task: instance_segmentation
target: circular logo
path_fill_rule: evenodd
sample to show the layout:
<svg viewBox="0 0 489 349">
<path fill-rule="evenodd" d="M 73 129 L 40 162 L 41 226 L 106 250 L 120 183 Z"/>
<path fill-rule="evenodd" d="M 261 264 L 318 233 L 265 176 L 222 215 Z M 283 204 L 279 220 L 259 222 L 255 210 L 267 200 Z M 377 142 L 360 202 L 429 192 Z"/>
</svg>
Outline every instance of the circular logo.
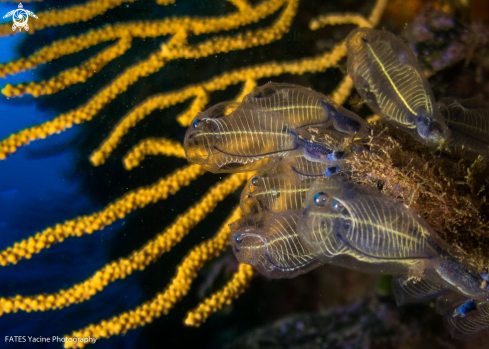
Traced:
<svg viewBox="0 0 489 349">
<path fill-rule="evenodd" d="M 13 15 L 13 20 L 15 25 L 19 27 L 24 27 L 27 23 L 28 19 L 28 15 L 26 11 L 23 9 L 16 9 Z"/>
</svg>

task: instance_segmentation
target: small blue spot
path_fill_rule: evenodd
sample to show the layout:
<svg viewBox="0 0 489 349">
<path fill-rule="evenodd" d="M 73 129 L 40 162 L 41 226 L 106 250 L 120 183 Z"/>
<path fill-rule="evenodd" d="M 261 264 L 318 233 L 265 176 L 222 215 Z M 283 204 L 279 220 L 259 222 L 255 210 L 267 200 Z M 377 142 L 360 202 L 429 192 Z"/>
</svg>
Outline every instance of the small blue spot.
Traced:
<svg viewBox="0 0 489 349">
<path fill-rule="evenodd" d="M 331 167 L 327 169 L 325 175 L 325 177 L 328 177 L 335 173 L 336 173 L 337 170 L 336 167 Z"/>
<path fill-rule="evenodd" d="M 460 306 L 455 310 L 455 314 L 460 314 L 464 318 L 468 311 L 475 310 L 476 310 L 476 304 L 474 300 L 469 300 L 464 303 L 464 304 Z"/>
<path fill-rule="evenodd" d="M 489 282 L 489 273 L 485 273 L 479 272 L 480 276 L 487 282 Z M 489 289 L 489 285 L 488 287 L 485 289 Z"/>
</svg>

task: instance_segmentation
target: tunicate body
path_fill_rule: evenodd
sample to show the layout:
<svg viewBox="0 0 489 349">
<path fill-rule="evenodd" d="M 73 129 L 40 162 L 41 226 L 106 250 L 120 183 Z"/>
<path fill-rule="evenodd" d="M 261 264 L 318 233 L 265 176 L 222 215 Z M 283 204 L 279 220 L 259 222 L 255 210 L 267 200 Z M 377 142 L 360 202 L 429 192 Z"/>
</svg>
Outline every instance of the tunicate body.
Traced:
<svg viewBox="0 0 489 349">
<path fill-rule="evenodd" d="M 350 183 L 332 179 L 314 183 L 304 203 L 304 211 L 299 224 L 299 235 L 304 242 L 315 255 L 319 259 L 336 264 L 344 265 L 353 269 L 394 274 L 422 275 L 430 260 L 436 254 L 423 238 L 426 228 L 422 221 L 418 221 L 410 212 L 401 208 L 399 204 L 385 200 L 383 196 L 377 195 L 369 189 L 357 186 Z"/>
<path fill-rule="evenodd" d="M 309 189 L 315 178 L 313 177 L 301 177 L 299 174 L 292 171 L 287 167 L 283 166 L 280 172 L 266 173 L 258 173 L 249 179 L 241 195 L 240 204 L 242 212 L 246 215 L 251 215 L 275 213 L 290 210 L 297 210 L 301 209 L 303 201 Z"/>
<path fill-rule="evenodd" d="M 265 110 L 279 114 L 284 122 L 292 128 L 303 128 L 309 126 L 327 129 L 333 129 L 348 134 L 356 134 L 360 137 L 366 137 L 369 133 L 369 127 L 367 123 L 356 114 L 339 105 L 326 96 L 311 89 L 296 85 L 286 84 L 268 83 L 255 89 L 243 99 L 243 103 L 254 105 L 260 109 Z"/>
<path fill-rule="evenodd" d="M 388 274 L 413 276 L 436 284 L 443 288 L 449 288 L 465 296 L 484 301 L 489 301 L 489 292 L 482 276 L 464 264 L 452 254 L 450 247 L 435 233 L 421 217 L 406 206 L 371 188 L 364 187 L 348 182 L 331 178 L 314 183 L 304 201 L 304 210 L 299 223 L 299 235 L 302 241 L 317 258 L 324 261 L 363 271 Z"/>
<path fill-rule="evenodd" d="M 451 132 L 451 136 L 447 146 L 454 149 L 463 151 L 468 155 L 473 158 L 479 155 L 489 155 L 489 105 L 482 101 L 475 99 L 469 99 L 461 100 L 451 97 L 441 99 L 438 103 L 439 108 L 446 121 Z"/>
<path fill-rule="evenodd" d="M 284 122 L 280 116 L 274 113 L 256 108 L 223 102 L 200 114 L 193 121 L 185 136 L 184 145 L 188 162 L 200 164 L 209 171 L 216 173 L 225 172 L 238 172 L 254 170 L 265 166 L 271 159 L 283 157 L 297 150 L 299 146 L 295 132 Z"/>
<path fill-rule="evenodd" d="M 354 82 L 356 89 L 372 110 L 394 126 L 408 133 L 422 143 L 428 145 L 438 145 L 447 139 L 449 135 L 449 131 L 439 110 L 437 109 L 431 89 L 412 51 L 400 38 L 389 32 L 367 28 L 360 28 L 351 32 L 347 38 L 348 60 L 348 72 Z"/>
<path fill-rule="evenodd" d="M 276 166 L 279 161 L 302 154 L 310 162 L 322 162 L 328 165 L 322 174 L 331 173 L 341 170 L 336 161 L 343 160 L 345 153 L 344 144 L 345 138 L 365 137 L 371 133 L 367 123 L 354 113 L 338 105 L 326 96 L 301 86 L 269 83 L 252 91 L 241 103 L 229 102 L 220 103 L 197 115 L 185 135 L 184 146 L 188 162 L 199 164 L 209 171 L 216 173 L 262 170 Z"/>
<path fill-rule="evenodd" d="M 243 103 L 250 104 L 255 106 L 260 109 L 276 113 L 281 115 L 284 122 L 294 128 L 309 126 L 314 126 L 331 123 L 331 119 L 322 103 L 325 96 L 310 89 L 300 86 L 288 84 L 268 83 L 264 85 L 257 87 L 243 99 Z"/>
<path fill-rule="evenodd" d="M 257 271 L 266 276 L 272 278 L 292 278 L 296 276 L 307 272 L 322 264 L 313 257 L 299 239 L 296 233 L 300 210 L 293 210 L 271 215 L 269 219 L 261 223 L 246 218 L 231 224 L 231 230 L 230 243 L 234 253 L 239 262 L 252 265 Z"/>
</svg>

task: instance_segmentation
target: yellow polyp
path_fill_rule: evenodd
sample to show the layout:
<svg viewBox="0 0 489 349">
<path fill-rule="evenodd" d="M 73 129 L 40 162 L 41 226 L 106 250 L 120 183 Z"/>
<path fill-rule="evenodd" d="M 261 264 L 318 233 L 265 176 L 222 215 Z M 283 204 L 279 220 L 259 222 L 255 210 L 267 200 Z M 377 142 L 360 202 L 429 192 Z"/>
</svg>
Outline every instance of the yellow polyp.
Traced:
<svg viewBox="0 0 489 349">
<path fill-rule="evenodd" d="M 167 5 L 175 3 L 176 0 L 156 0 L 156 3 L 160 5 Z"/>
<path fill-rule="evenodd" d="M 139 166 L 139 165 L 144 159 L 148 155 L 157 155 L 174 156 L 182 158 L 185 158 L 185 152 L 183 147 L 180 143 L 170 140 L 162 138 L 161 139 L 151 138 L 142 141 L 137 145 L 130 150 L 126 155 L 123 160 L 124 166 L 126 170 L 130 170 L 135 167 Z"/>
<path fill-rule="evenodd" d="M 254 270 L 252 266 L 245 264 L 240 264 L 238 270 L 233 277 L 222 290 L 218 291 L 198 305 L 198 307 L 188 313 L 185 324 L 189 326 L 199 326 L 212 314 L 219 310 L 226 304 L 230 304 L 233 299 L 238 297 L 249 285 L 254 273 Z"/>
<path fill-rule="evenodd" d="M 355 24 L 361 27 L 373 27 L 363 16 L 356 14 L 350 14 L 346 13 L 344 14 L 332 14 L 325 16 L 321 16 L 312 20 L 309 25 L 311 30 L 317 30 L 327 25 Z"/>
<path fill-rule="evenodd" d="M 247 0 L 226 0 L 231 3 L 243 13 L 250 10 L 251 7 Z"/>
<path fill-rule="evenodd" d="M 236 102 L 241 102 L 245 96 L 246 96 L 253 91 L 252 90 L 257 86 L 257 81 L 254 79 L 247 79 L 244 84 L 239 94 L 235 99 Z"/>
<path fill-rule="evenodd" d="M 341 83 L 340 84 L 332 94 L 331 97 L 335 102 L 341 105 L 346 102 L 347 99 L 353 89 L 354 85 L 352 80 L 349 76 L 345 76 Z"/>
<path fill-rule="evenodd" d="M 186 111 L 185 111 L 176 118 L 179 123 L 190 124 L 191 120 L 200 112 L 204 110 L 206 106 L 209 101 L 209 94 L 206 90 L 201 87 L 201 88 L 196 89 L 196 95 L 194 100 Z"/>
</svg>

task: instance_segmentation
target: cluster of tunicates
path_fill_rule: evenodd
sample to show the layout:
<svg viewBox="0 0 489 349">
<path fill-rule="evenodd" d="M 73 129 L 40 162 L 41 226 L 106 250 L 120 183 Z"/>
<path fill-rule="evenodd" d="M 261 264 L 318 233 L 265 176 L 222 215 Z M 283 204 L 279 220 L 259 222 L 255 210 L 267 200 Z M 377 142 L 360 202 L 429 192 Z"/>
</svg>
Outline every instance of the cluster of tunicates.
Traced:
<svg viewBox="0 0 489 349">
<path fill-rule="evenodd" d="M 364 145 L 374 132 L 364 120 L 354 113 L 338 105 L 326 96 L 307 88 L 294 85 L 269 83 L 256 88 L 239 103 L 231 102 L 220 103 L 201 113 L 194 119 L 185 136 L 184 145 L 188 161 L 196 163 L 215 173 L 257 171 L 247 182 L 239 200 L 244 217 L 231 225 L 230 244 L 239 262 L 249 264 L 262 274 L 274 278 L 293 278 L 325 263 L 333 264 L 361 271 L 394 275 L 393 290 L 399 304 L 430 298 L 437 298 L 439 312 L 445 315 L 446 322 L 455 336 L 470 336 L 489 329 L 489 277 L 474 270 L 455 254 L 447 243 L 412 209 L 375 189 L 350 182 L 343 173 L 349 169 L 345 160 L 352 155 L 370 151 Z M 429 85 L 409 47 L 399 38 L 388 32 L 369 29 L 356 29 L 347 39 L 349 73 L 359 93 L 371 108 L 389 124 L 406 132 L 421 143 L 434 148 L 459 151 L 470 156 L 486 155 L 489 150 L 489 112 L 483 103 L 446 98 L 436 104 Z"/>
</svg>

